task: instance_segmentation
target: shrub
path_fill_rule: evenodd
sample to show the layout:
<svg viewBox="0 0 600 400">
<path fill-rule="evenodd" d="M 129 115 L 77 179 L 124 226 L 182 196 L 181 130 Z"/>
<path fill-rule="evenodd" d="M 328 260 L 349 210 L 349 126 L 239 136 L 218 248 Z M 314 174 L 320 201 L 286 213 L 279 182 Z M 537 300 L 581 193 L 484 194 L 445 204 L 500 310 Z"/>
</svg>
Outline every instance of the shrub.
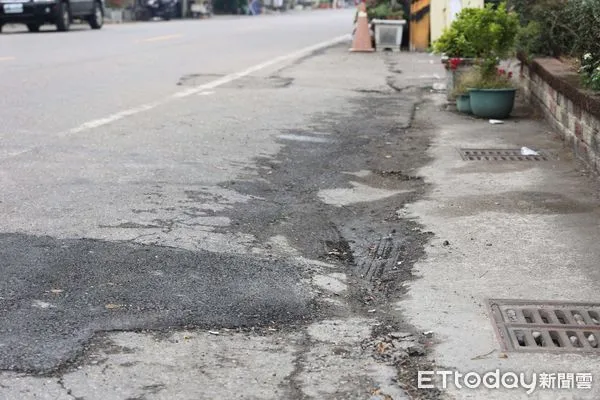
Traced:
<svg viewBox="0 0 600 400">
<path fill-rule="evenodd" d="M 451 25 L 434 44 L 434 52 L 443 53 L 450 57 L 477 58 L 505 58 L 513 51 L 519 26 L 519 19 L 517 14 L 508 10 L 505 3 L 501 3 L 496 8 L 491 3 L 482 8 L 466 8 L 461 11 Z"/>
<path fill-rule="evenodd" d="M 594 90 L 600 90 L 600 54 L 594 55 L 590 53 L 585 53 L 582 58 L 580 72 L 582 75 L 583 84 L 587 87 Z"/>
<path fill-rule="evenodd" d="M 530 57 L 535 55 L 552 53 L 547 41 L 543 40 L 542 34 L 543 32 L 541 25 L 538 21 L 529 21 L 527 24 L 519 29 L 516 40 L 516 51 Z"/>
<path fill-rule="evenodd" d="M 509 5 L 520 13 L 522 26 L 520 30 L 517 41 L 517 49 L 529 58 L 536 56 L 562 56 L 573 57 L 580 60 L 581 67 L 580 71 L 584 85 L 595 90 L 600 90 L 600 37 L 600 1 L 596 0 L 509 0 Z"/>
<path fill-rule="evenodd" d="M 468 93 L 468 89 L 502 89 L 513 88 L 515 87 L 512 81 L 512 72 L 508 72 L 501 68 L 497 68 L 495 64 L 492 69 L 486 69 L 489 67 L 482 63 L 472 70 L 463 74 L 460 78 L 454 92 L 456 95 Z"/>
<path fill-rule="evenodd" d="M 509 0 L 509 5 L 518 12 L 521 17 L 521 23 L 524 27 L 520 33 L 519 47 L 529 55 L 560 56 L 572 56 L 581 57 L 584 53 L 600 54 L 600 40 L 590 38 L 600 38 L 600 1 L 594 0 Z"/>
<path fill-rule="evenodd" d="M 367 12 L 369 20 L 376 19 L 387 19 L 388 17 L 401 18 L 404 16 L 403 6 L 392 3 L 389 1 L 385 0 L 382 2 L 371 2 L 367 3 Z"/>
<path fill-rule="evenodd" d="M 375 7 L 369 8 L 367 10 L 368 18 L 371 19 L 385 19 L 390 14 L 391 10 L 390 6 L 388 4 L 384 3 L 382 4 L 376 5 Z"/>
</svg>

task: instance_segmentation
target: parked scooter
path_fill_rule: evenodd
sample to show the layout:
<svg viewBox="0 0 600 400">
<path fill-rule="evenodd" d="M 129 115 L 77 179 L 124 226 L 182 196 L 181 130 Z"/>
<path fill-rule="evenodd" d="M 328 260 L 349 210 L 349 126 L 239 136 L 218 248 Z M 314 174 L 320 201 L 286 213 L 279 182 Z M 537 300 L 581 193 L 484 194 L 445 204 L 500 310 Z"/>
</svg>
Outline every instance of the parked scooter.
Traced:
<svg viewBox="0 0 600 400">
<path fill-rule="evenodd" d="M 190 0 L 190 13 L 193 18 L 202 18 L 211 17 L 213 12 L 212 5 L 212 1 L 200 0 Z"/>
</svg>

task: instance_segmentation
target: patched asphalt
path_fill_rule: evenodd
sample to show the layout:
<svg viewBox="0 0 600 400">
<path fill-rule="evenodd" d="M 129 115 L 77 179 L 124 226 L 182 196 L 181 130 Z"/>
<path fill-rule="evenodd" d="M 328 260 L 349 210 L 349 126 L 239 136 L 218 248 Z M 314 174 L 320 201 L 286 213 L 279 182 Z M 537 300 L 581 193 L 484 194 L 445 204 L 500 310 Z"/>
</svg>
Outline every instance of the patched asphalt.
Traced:
<svg viewBox="0 0 600 400">
<path fill-rule="evenodd" d="M 239 327 L 302 321 L 310 316 L 310 296 L 300 283 L 300 275 L 294 267 L 279 261 L 207 252 L 194 252 L 173 248 L 87 240 L 62 240 L 18 234 L 0 234 L 0 263 L 3 273 L 0 282 L 0 309 L 2 316 L 0 327 L 0 369 L 37 372 L 49 372 L 76 356 L 95 332 L 113 330 L 158 330 L 184 326 L 210 328 L 215 327 Z"/>
</svg>

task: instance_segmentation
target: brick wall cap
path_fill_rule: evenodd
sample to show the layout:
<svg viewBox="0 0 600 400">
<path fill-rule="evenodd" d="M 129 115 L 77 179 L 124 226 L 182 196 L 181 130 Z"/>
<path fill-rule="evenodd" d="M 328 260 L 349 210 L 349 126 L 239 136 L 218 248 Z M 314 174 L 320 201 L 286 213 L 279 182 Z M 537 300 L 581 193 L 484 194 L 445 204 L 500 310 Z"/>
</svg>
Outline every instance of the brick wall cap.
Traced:
<svg viewBox="0 0 600 400">
<path fill-rule="evenodd" d="M 521 54 L 518 57 L 520 61 L 530 69 L 530 71 L 538 75 L 555 90 L 560 93 L 577 106 L 591 114 L 596 118 L 600 120 L 600 93 L 582 88 L 580 75 L 567 64 L 556 58 L 537 58 L 529 60 Z"/>
</svg>

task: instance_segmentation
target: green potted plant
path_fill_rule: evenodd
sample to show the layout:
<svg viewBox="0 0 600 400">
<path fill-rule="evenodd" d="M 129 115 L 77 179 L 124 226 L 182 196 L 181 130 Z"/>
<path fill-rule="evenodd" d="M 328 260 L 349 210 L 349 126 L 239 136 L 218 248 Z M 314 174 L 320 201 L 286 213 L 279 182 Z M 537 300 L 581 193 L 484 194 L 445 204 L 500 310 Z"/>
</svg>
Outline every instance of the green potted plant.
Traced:
<svg viewBox="0 0 600 400">
<path fill-rule="evenodd" d="M 442 54 L 442 61 L 445 65 L 447 72 L 448 99 L 453 100 L 452 94 L 461 75 L 483 59 L 504 58 L 513 50 L 516 36 L 519 30 L 519 17 L 513 12 L 508 11 L 505 2 L 495 7 L 489 4 L 482 8 L 465 8 L 457 16 L 449 28 L 444 31 L 440 38 L 433 43 L 433 49 L 435 53 Z M 450 63 L 452 59 L 460 59 L 460 65 L 453 69 Z"/>
<path fill-rule="evenodd" d="M 455 95 L 456 101 L 456 107 L 459 112 L 467 114 L 471 114 L 472 110 L 470 104 L 470 96 L 468 91 L 459 90 L 455 90 L 454 97 Z"/>
<path fill-rule="evenodd" d="M 381 3 L 379 4 L 375 4 L 367 8 L 367 13 L 369 21 L 373 20 L 374 19 L 387 19 L 388 15 L 391 13 L 391 9 L 389 5 L 386 3 Z"/>
<path fill-rule="evenodd" d="M 390 20 L 403 20 L 404 18 L 404 11 L 400 8 L 391 7 L 389 14 L 387 15 L 387 19 Z"/>
<path fill-rule="evenodd" d="M 455 99 L 456 97 L 456 106 L 458 111 L 462 113 L 468 114 L 472 113 L 470 102 L 470 94 L 469 90 L 477 85 L 479 78 L 479 76 L 475 70 L 471 70 L 461 76 L 452 94 Z"/>
<path fill-rule="evenodd" d="M 516 94 L 516 88 L 512 81 L 512 73 L 497 67 L 497 59 L 486 59 L 477 66 L 476 71 L 476 78 L 464 83 L 468 86 L 470 108 L 473 115 L 483 118 L 498 119 L 505 119 L 509 117 L 514 107 L 514 103 Z"/>
<path fill-rule="evenodd" d="M 367 2 L 367 14 L 370 23 L 373 19 L 394 20 L 402 20 L 404 17 L 404 11 L 403 6 L 394 3 L 388 0 L 372 0 Z M 355 23 L 356 21 L 357 15 L 355 15 Z"/>
</svg>

